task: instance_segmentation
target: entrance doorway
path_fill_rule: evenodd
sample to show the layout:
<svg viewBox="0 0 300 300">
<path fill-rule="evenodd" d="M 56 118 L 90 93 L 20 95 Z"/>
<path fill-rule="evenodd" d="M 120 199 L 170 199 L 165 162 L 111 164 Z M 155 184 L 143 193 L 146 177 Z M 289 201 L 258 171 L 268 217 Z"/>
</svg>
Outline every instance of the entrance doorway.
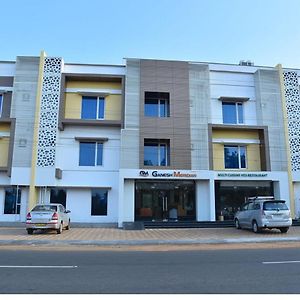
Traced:
<svg viewBox="0 0 300 300">
<path fill-rule="evenodd" d="M 194 181 L 151 181 L 137 180 L 135 186 L 135 220 L 162 221 L 175 221 L 173 222 L 188 220 L 196 220 L 195 190 L 195 185 Z"/>
</svg>

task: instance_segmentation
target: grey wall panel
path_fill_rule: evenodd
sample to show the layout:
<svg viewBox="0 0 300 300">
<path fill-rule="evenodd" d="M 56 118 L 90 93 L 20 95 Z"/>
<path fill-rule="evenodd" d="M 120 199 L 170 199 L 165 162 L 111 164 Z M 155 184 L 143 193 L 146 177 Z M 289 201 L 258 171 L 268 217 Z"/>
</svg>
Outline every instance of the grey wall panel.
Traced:
<svg viewBox="0 0 300 300">
<path fill-rule="evenodd" d="M 209 168 L 208 129 L 208 123 L 211 123 L 210 116 L 211 116 L 210 107 L 210 97 L 209 74 L 209 70 L 208 65 L 190 64 L 189 67 L 189 83 L 190 105 L 191 127 L 191 140 L 192 148 L 191 153 L 192 165 L 192 169 L 208 170 Z"/>
<path fill-rule="evenodd" d="M 268 126 L 269 145 L 270 163 L 271 171 L 287 171 L 287 165 L 286 146 L 284 132 L 284 127 L 282 107 L 280 87 L 278 70 L 259 70 L 254 74 L 257 104 L 257 121 L 259 126 Z"/>
<path fill-rule="evenodd" d="M 131 129 L 122 129 L 121 132 L 121 141 L 120 162 L 120 168 L 137 169 L 139 168 L 139 130 Z"/>
<path fill-rule="evenodd" d="M 121 147 L 120 168 L 129 168 L 135 169 L 139 168 L 139 128 L 140 98 L 140 61 L 135 59 L 127 59 L 126 71 L 125 86 L 124 120 L 124 129 L 121 130 Z"/>
<path fill-rule="evenodd" d="M 125 94 L 125 107 L 124 128 L 127 129 L 131 128 L 138 129 L 139 127 L 139 113 L 140 91 L 140 64 L 139 60 L 127 60 L 126 72 L 125 87 L 126 85 Z"/>
<path fill-rule="evenodd" d="M 11 117 L 16 119 L 15 137 L 14 142 L 13 158 L 12 167 L 31 167 L 32 152 L 35 112 L 39 70 L 39 57 L 17 57 L 16 64 L 16 70 L 14 82 L 14 90 L 11 107 Z"/>
</svg>

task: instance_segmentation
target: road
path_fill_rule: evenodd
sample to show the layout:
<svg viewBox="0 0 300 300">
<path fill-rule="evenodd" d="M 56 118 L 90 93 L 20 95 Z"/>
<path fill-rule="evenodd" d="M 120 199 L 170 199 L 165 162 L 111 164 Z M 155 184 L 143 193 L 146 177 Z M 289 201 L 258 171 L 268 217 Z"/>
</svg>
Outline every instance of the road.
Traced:
<svg viewBox="0 0 300 300">
<path fill-rule="evenodd" d="M 273 247 L 253 249 L 222 249 L 214 250 L 198 248 L 200 249 L 173 251 L 134 251 L 122 250 L 117 251 L 77 249 L 70 251 L 66 248 L 61 250 L 41 249 L 0 249 L 0 294 L 11 293 L 105 293 L 215 293 L 300 293 L 300 251 L 298 247 L 286 248 L 277 248 L 274 244 Z"/>
</svg>

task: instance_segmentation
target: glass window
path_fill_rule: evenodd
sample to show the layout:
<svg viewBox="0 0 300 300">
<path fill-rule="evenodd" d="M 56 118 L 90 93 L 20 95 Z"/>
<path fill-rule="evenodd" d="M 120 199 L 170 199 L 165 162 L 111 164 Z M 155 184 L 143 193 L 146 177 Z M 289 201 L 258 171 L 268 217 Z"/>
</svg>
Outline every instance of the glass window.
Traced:
<svg viewBox="0 0 300 300">
<path fill-rule="evenodd" d="M 2 107 L 3 101 L 3 97 L 0 93 L 0 118 L 2 114 Z"/>
<path fill-rule="evenodd" d="M 144 111 L 144 115 L 148 117 L 169 117 L 169 93 L 155 92 L 145 92 L 145 100 Z"/>
<path fill-rule="evenodd" d="M 243 205 L 241 209 L 242 211 L 243 209 L 243 211 L 248 209 L 249 204 L 248 203 L 244 205 Z"/>
<path fill-rule="evenodd" d="M 80 142 L 79 164 L 79 166 L 101 166 L 103 162 L 103 143 L 93 142 Z"/>
<path fill-rule="evenodd" d="M 239 102 L 222 102 L 223 122 L 225 124 L 242 124 L 244 123 L 243 112 L 243 104 Z"/>
<path fill-rule="evenodd" d="M 57 212 L 57 206 L 55 205 L 39 205 L 35 206 L 32 210 L 33 211 L 50 211 Z"/>
<path fill-rule="evenodd" d="M 268 202 L 264 202 L 263 207 L 264 210 L 268 211 L 277 210 L 275 211 L 280 210 L 288 210 L 288 209 L 287 205 L 283 202 L 275 201 L 270 201 Z"/>
<path fill-rule="evenodd" d="M 107 215 L 107 204 L 108 192 L 107 190 L 99 189 L 93 189 L 92 192 L 92 200 L 91 211 L 91 215 Z"/>
<path fill-rule="evenodd" d="M 83 96 L 82 99 L 82 103 L 81 118 L 84 119 L 104 119 L 104 107 L 105 102 L 103 97 L 99 97 Z"/>
<path fill-rule="evenodd" d="M 248 208 L 248 210 L 254 210 L 255 208 L 255 204 L 253 203 L 249 203 Z"/>
<path fill-rule="evenodd" d="M 97 118 L 100 119 L 104 119 L 104 98 L 98 98 L 98 114 Z"/>
<path fill-rule="evenodd" d="M 145 116 L 152 117 L 157 117 L 159 115 L 158 102 L 157 100 L 149 99 L 147 100 L 146 98 L 145 103 L 145 108 L 144 106 L 145 112 Z"/>
<path fill-rule="evenodd" d="M 224 149 L 225 169 L 241 169 L 246 168 L 246 147 L 244 146 L 226 146 L 225 144 Z"/>
<path fill-rule="evenodd" d="M 149 142 L 145 141 L 144 146 L 144 165 L 155 166 L 167 166 L 170 164 L 169 160 L 169 144 L 167 143 L 153 142 Z"/>
<path fill-rule="evenodd" d="M 5 190 L 5 197 L 4 210 L 4 214 L 20 214 L 21 198 L 21 191 L 19 188 L 17 193 L 17 188 L 8 188 L 6 189 Z M 18 196 L 17 194 L 18 192 Z"/>
<path fill-rule="evenodd" d="M 92 143 L 84 142 L 80 142 L 80 148 L 79 161 L 79 165 L 82 166 L 94 166 L 95 164 L 95 143 L 91 142 Z"/>
<path fill-rule="evenodd" d="M 62 204 L 65 208 L 66 206 L 66 191 L 65 189 L 51 188 L 50 193 L 50 203 L 57 203 Z"/>
</svg>

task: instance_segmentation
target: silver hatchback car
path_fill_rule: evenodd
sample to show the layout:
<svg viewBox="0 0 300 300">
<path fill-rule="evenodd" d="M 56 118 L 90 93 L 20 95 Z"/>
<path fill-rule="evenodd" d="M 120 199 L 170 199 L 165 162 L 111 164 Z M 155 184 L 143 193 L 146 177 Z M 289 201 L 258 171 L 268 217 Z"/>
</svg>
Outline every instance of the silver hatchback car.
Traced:
<svg viewBox="0 0 300 300">
<path fill-rule="evenodd" d="M 50 203 L 52 204 L 41 204 L 37 205 L 27 214 L 26 227 L 28 234 L 33 234 L 33 230 L 41 230 L 52 229 L 56 230 L 58 234 L 62 233 L 63 228 L 69 230 L 70 226 L 70 214 L 69 216 L 70 211 L 66 210 L 64 206 L 60 204 Z"/>
<path fill-rule="evenodd" d="M 289 208 L 286 205 L 284 200 L 275 200 L 274 197 L 252 197 L 248 199 L 248 200 L 235 215 L 234 218 L 235 225 L 237 229 L 246 228 L 252 229 L 254 233 L 258 233 L 265 228 L 271 229 L 275 228 L 279 229 L 283 233 L 287 233 L 288 229 L 292 225 L 292 221 Z"/>
</svg>

